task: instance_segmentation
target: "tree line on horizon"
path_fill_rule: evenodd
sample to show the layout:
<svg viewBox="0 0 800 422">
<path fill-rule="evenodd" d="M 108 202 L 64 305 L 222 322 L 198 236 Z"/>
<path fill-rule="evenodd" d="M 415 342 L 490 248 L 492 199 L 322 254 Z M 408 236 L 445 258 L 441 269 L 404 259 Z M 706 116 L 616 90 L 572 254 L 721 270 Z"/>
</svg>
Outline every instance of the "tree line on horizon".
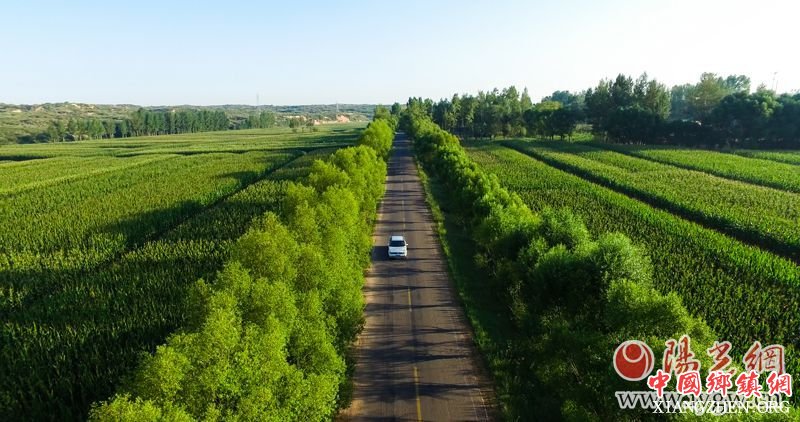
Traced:
<svg viewBox="0 0 800 422">
<path fill-rule="evenodd" d="M 135 136 L 149 136 L 227 130 L 262 128 L 269 128 L 277 125 L 277 118 L 274 112 L 268 111 L 263 111 L 257 114 L 253 114 L 242 120 L 231 119 L 223 110 L 149 110 L 140 108 L 124 119 L 101 119 L 95 118 L 56 120 L 49 125 L 46 131 L 36 136 L 34 140 L 46 142 L 58 142 L 91 139 L 101 139 L 124 138 Z"/>
<path fill-rule="evenodd" d="M 697 83 L 680 85 L 670 88 L 645 74 L 635 79 L 622 74 L 613 79 L 603 79 L 595 86 L 580 92 L 557 91 L 534 104 L 526 88 L 521 93 L 513 86 L 500 90 L 482 91 L 475 95 L 458 95 L 435 102 L 429 99 L 411 98 L 443 129 L 471 138 L 516 137 L 529 136 L 551 138 L 569 138 L 579 129 L 589 130 L 596 139 L 619 143 L 651 143 L 716 146 L 720 145 L 783 148 L 800 148 L 800 94 L 778 94 L 762 85 L 751 93 L 751 79 L 743 75 L 720 76 L 705 72 Z"/>
</svg>

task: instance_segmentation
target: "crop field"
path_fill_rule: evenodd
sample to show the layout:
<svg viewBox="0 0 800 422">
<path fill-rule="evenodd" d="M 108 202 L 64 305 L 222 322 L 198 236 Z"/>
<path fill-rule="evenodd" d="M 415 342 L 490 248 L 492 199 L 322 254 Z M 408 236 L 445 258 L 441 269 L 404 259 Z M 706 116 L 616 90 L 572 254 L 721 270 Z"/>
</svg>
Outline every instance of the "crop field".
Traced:
<svg viewBox="0 0 800 422">
<path fill-rule="evenodd" d="M 696 149 L 681 149 L 665 147 L 639 146 L 613 146 L 614 150 L 620 152 L 679 167 L 703 172 L 718 176 L 784 190 L 800 194 L 800 166 L 758 158 L 754 156 L 750 158 L 744 156 L 720 152 Z"/>
<path fill-rule="evenodd" d="M 593 233 L 620 232 L 647 248 L 654 266 L 654 283 L 661 292 L 677 291 L 692 314 L 703 317 L 716 332 L 733 343 L 739 354 L 755 339 L 767 338 L 787 345 L 788 353 L 794 354 L 800 344 L 796 335 L 800 327 L 800 321 L 795 312 L 786 311 L 800 307 L 800 269 L 796 264 L 765 249 L 743 243 L 717 231 L 630 197 L 624 191 L 599 185 L 582 177 L 583 173 L 565 171 L 529 155 L 495 143 L 479 142 L 466 145 L 470 156 L 485 169 L 498 176 L 504 186 L 519 194 L 531 209 L 540 210 L 547 208 L 568 208 L 581 217 Z M 565 160 L 588 160 L 566 152 L 554 152 L 568 149 L 554 147 L 541 154 L 545 158 L 555 157 Z M 515 147 L 537 151 L 545 149 L 519 143 Z M 760 213 L 758 204 L 753 204 L 752 213 Z M 789 365 L 795 366 L 793 358 L 788 358 Z M 748 187 L 743 185 L 743 192 L 749 192 Z M 641 164 L 640 169 L 650 164 Z"/>
<path fill-rule="evenodd" d="M 8 145 L 0 148 L 0 168 L 13 162 L 53 157 L 74 156 L 80 157 L 101 156 L 112 156 L 125 157 L 152 154 L 201 154 L 215 152 L 243 152 L 294 148 L 306 150 L 334 144 L 346 144 L 352 142 L 353 131 L 364 127 L 363 122 L 337 125 L 326 125 L 318 126 L 316 131 L 304 131 L 296 134 L 283 127 L 274 128 L 158 136 L 41 144 L 21 145 Z"/>
<path fill-rule="evenodd" d="M 742 156 L 749 157 L 760 158 L 773 161 L 786 163 L 800 165 L 800 151 L 773 151 L 751 150 L 737 150 L 735 153 Z"/>
<path fill-rule="evenodd" d="M 510 142 L 509 145 L 555 166 L 577 174 L 608 187 L 619 190 L 639 199 L 731 235 L 743 241 L 766 249 L 795 260 L 800 259 L 800 194 L 751 184 L 659 163 L 607 150 L 582 145 L 522 142 Z"/>
<path fill-rule="evenodd" d="M 11 420 L 24 414 L 29 419 L 83 419 L 92 402 L 107 398 L 144 351 L 150 351 L 191 316 L 185 302 L 188 288 L 198 279 L 211 277 L 225 263 L 231 243 L 243 234 L 253 219 L 274 208 L 286 188 L 286 181 L 304 178 L 316 158 L 324 158 L 357 139 L 360 126 L 323 127 L 319 132 L 293 133 L 287 130 L 256 130 L 107 141 L 1 147 L 0 155 L 25 161 L 0 161 L 0 314 L 4 323 L 0 332 L 0 419 Z"/>
</svg>

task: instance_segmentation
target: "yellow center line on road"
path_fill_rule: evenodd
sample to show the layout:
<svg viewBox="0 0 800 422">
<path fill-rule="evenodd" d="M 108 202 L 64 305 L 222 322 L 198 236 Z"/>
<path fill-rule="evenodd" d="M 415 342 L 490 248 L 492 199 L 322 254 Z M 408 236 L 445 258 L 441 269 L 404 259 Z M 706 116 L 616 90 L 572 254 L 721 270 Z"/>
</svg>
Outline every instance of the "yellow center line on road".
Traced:
<svg viewBox="0 0 800 422">
<path fill-rule="evenodd" d="M 421 404 L 419 392 L 419 381 L 418 370 L 416 366 L 414 366 L 414 377 L 416 397 L 416 401 L 417 421 L 422 422 Z"/>
<path fill-rule="evenodd" d="M 401 199 L 401 211 L 403 223 L 403 230 L 405 233 L 406 225 L 405 207 L 405 203 L 404 199 Z M 402 184 L 401 182 L 401 193 L 405 194 L 405 186 L 404 179 Z"/>
<path fill-rule="evenodd" d="M 421 403 L 419 392 L 419 380 L 418 369 L 416 365 L 413 367 L 414 373 L 414 380 L 416 401 L 417 421 L 422 422 Z M 410 286 L 407 289 L 409 312 L 413 312 L 412 304 L 412 300 Z"/>
<path fill-rule="evenodd" d="M 401 202 L 402 209 L 401 214 L 402 212 L 403 226 L 403 232 L 405 232 L 406 228 L 406 223 L 405 206 L 405 202 L 403 199 Z"/>
<path fill-rule="evenodd" d="M 416 402 L 417 421 L 422 422 L 421 401 L 419 391 L 419 375 L 417 366 L 416 365 L 413 367 L 414 375 L 414 379 Z M 405 200 L 401 198 L 401 211 L 403 222 L 403 232 L 405 232 L 406 228 Z M 411 291 L 410 286 L 407 289 L 408 304 L 410 313 L 413 312 Z M 401 192 L 405 193 L 405 185 L 403 182 L 401 185 Z M 413 352 L 416 354 L 416 351 Z"/>
</svg>

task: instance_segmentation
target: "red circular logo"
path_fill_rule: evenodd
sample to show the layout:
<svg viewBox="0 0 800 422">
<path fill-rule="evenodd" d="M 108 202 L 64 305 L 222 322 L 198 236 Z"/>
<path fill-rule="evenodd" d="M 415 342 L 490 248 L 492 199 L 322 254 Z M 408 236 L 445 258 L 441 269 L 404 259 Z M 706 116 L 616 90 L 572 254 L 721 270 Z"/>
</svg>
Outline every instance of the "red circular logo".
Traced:
<svg viewBox="0 0 800 422">
<path fill-rule="evenodd" d="M 644 379 L 652 372 L 654 365 L 654 354 L 648 345 L 641 341 L 635 340 L 629 340 L 619 345 L 614 354 L 613 362 L 614 368 L 619 376 L 624 379 L 630 381 L 638 381 Z"/>
</svg>

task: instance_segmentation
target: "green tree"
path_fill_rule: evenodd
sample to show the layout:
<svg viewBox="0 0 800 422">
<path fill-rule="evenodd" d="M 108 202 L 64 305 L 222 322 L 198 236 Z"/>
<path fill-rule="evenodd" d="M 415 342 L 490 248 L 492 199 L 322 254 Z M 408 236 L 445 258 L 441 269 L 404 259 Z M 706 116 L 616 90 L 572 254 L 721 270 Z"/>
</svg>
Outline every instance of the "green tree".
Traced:
<svg viewBox="0 0 800 422">
<path fill-rule="evenodd" d="M 611 82 L 606 80 L 601 80 L 598 84 L 596 88 L 587 90 L 585 98 L 586 110 L 587 116 L 593 125 L 593 130 L 596 134 L 604 132 L 604 127 L 610 116 L 615 109 L 615 106 L 611 96 Z"/>
<path fill-rule="evenodd" d="M 394 136 L 394 132 L 389 122 L 385 119 L 378 119 L 371 122 L 367 128 L 362 133 L 357 141 L 357 145 L 365 145 L 375 150 L 379 156 L 385 159 L 388 158 L 389 153 Z"/>
<path fill-rule="evenodd" d="M 289 119 L 289 126 L 292 130 L 293 132 L 297 132 L 298 129 L 301 125 L 302 124 L 299 118 L 294 118 L 294 117 Z"/>
<path fill-rule="evenodd" d="M 477 104 L 475 97 L 468 95 L 460 98 L 459 103 L 459 107 L 457 115 L 457 121 L 456 125 L 458 133 L 465 134 L 469 133 L 470 136 L 475 136 L 474 123 L 475 125 L 475 115 Z"/>
<path fill-rule="evenodd" d="M 129 123 L 131 132 L 133 136 L 140 136 L 145 134 L 145 128 L 146 130 L 145 121 L 145 116 L 147 112 L 144 108 L 139 108 L 131 115 Z"/>
<path fill-rule="evenodd" d="M 690 93 L 689 102 L 691 112 L 693 117 L 697 120 L 704 120 L 710 113 L 713 108 L 723 99 L 727 92 L 723 84 L 723 80 L 712 73 L 703 73 L 700 82 L 694 87 Z"/>
<path fill-rule="evenodd" d="M 389 110 L 385 107 L 381 105 L 377 105 L 375 108 L 374 113 L 374 119 L 384 119 L 389 120 L 393 117 L 392 116 Z"/>
<path fill-rule="evenodd" d="M 563 140 L 565 137 L 570 138 L 576 127 L 578 119 L 577 113 L 571 109 L 567 108 L 561 108 L 552 112 L 549 123 L 552 134 L 558 136 Z"/>
<path fill-rule="evenodd" d="M 259 116 L 259 120 L 260 128 L 270 128 L 274 126 L 276 122 L 276 118 L 274 113 L 269 111 L 262 111 Z"/>
<path fill-rule="evenodd" d="M 103 137 L 106 131 L 104 125 L 102 121 L 98 119 L 88 119 L 87 123 L 89 135 L 93 139 L 99 139 Z"/>
<path fill-rule="evenodd" d="M 619 74 L 611 85 L 610 90 L 611 102 L 615 108 L 628 107 L 634 105 L 634 83 L 631 77 Z"/>
<path fill-rule="evenodd" d="M 670 92 L 670 113 L 669 118 L 672 120 L 689 120 L 692 116 L 689 103 L 689 98 L 694 85 L 688 84 L 684 84 L 673 86 Z"/>
<path fill-rule="evenodd" d="M 724 82 L 726 89 L 729 94 L 738 93 L 746 93 L 750 92 L 751 82 L 750 78 L 744 75 L 729 75 Z"/>
<path fill-rule="evenodd" d="M 533 104 L 527 88 L 528 87 L 524 88 L 520 98 L 520 102 L 521 112 L 523 112 L 531 108 L 532 108 Z"/>
<path fill-rule="evenodd" d="M 773 91 L 761 90 L 753 94 L 749 94 L 745 92 L 739 92 L 727 96 L 717 105 L 708 119 L 711 124 L 720 131 L 725 140 L 729 142 L 737 142 L 745 140 L 757 141 L 766 137 L 770 120 L 779 104 Z"/>
<path fill-rule="evenodd" d="M 62 142 L 68 132 L 67 124 L 66 124 L 61 120 L 54 120 L 48 127 L 46 131 L 47 139 L 51 142 Z"/>
<path fill-rule="evenodd" d="M 122 138 L 130 136 L 130 131 L 129 124 L 127 120 L 124 120 L 116 122 L 115 127 L 115 138 Z"/>
<path fill-rule="evenodd" d="M 103 136 L 110 139 L 114 137 L 116 126 L 115 122 L 110 119 L 106 119 L 108 120 L 103 121 L 104 134 Z"/>
<path fill-rule="evenodd" d="M 644 81 L 642 90 L 637 88 L 636 103 L 646 110 L 664 120 L 668 118 L 670 113 L 670 94 L 665 85 L 657 82 L 656 80 L 646 80 L 646 74 L 643 74 Z"/>
</svg>

